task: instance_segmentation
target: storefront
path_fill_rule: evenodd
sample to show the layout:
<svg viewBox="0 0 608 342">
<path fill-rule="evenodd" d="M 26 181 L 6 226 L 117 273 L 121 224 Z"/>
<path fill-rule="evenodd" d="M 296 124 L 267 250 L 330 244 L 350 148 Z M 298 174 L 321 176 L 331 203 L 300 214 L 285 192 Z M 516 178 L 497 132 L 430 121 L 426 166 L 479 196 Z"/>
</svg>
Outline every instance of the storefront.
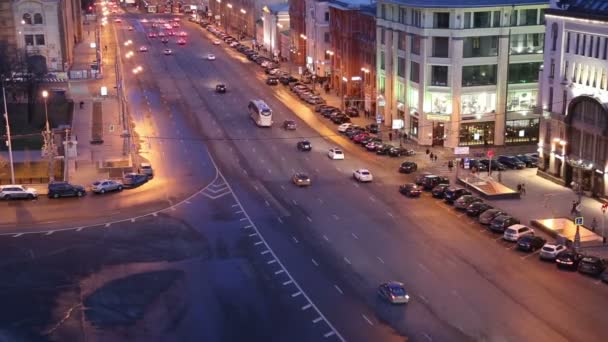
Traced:
<svg viewBox="0 0 608 342">
<path fill-rule="evenodd" d="M 459 146 L 472 146 L 479 145 L 486 146 L 494 144 L 494 121 L 488 122 L 460 123 Z"/>
<path fill-rule="evenodd" d="M 537 143 L 539 134 L 539 118 L 532 118 L 530 119 L 525 119 L 507 120 L 505 128 L 505 144 L 511 145 L 516 144 L 524 144 Z"/>
<path fill-rule="evenodd" d="M 410 114 L 409 121 L 409 131 L 408 133 L 409 137 L 417 139 L 418 138 L 419 130 L 419 120 L 415 115 L 418 113 L 414 112 Z"/>
</svg>

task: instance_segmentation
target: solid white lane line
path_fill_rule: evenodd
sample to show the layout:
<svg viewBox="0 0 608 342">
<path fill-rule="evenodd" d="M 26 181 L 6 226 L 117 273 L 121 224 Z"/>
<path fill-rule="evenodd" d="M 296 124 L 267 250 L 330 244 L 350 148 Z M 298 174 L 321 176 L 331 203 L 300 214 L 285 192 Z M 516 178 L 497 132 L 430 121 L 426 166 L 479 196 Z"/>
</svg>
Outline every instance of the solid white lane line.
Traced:
<svg viewBox="0 0 608 342">
<path fill-rule="evenodd" d="M 325 203 L 324 202 L 321 198 L 318 198 L 318 200 L 320 203 L 321 204 Z"/>
<path fill-rule="evenodd" d="M 243 212 L 244 211 L 240 210 L 235 212 L 236 214 L 243 213 Z M 187 203 L 189 203 L 188 201 Z"/>
<path fill-rule="evenodd" d="M 312 321 L 313 323 L 317 323 L 319 322 L 324 318 L 320 317 L 318 317 L 313 320 Z"/>
<path fill-rule="evenodd" d="M 323 235 L 323 237 L 327 242 L 331 241 L 329 239 L 326 235 Z"/>
<path fill-rule="evenodd" d="M 248 219 L 246 218 L 241 218 L 240 221 L 245 221 Z"/>
<path fill-rule="evenodd" d="M 248 229 L 254 227 L 252 225 L 248 225 L 243 227 L 244 229 Z"/>
<path fill-rule="evenodd" d="M 259 188 L 255 185 L 254 184 L 254 189 L 257 191 L 259 191 Z"/>
<path fill-rule="evenodd" d="M 21 236 L 24 234 L 20 233 L 18 234 L 16 234 L 12 236 L 12 237 L 16 238 Z"/>
<path fill-rule="evenodd" d="M 255 242 L 254 245 L 258 245 L 263 244 L 263 241 L 257 241 L 259 242 Z"/>
<path fill-rule="evenodd" d="M 302 294 L 302 292 L 300 291 L 298 291 L 294 293 L 290 296 L 293 298 L 294 298 Z"/>
<path fill-rule="evenodd" d="M 281 218 L 279 217 L 277 217 L 277 220 L 280 221 L 278 222 L 282 224 L 283 222 Z"/>
<path fill-rule="evenodd" d="M 355 182 L 351 183 L 356 187 L 358 188 L 361 186 L 357 183 Z"/>
<path fill-rule="evenodd" d="M 348 264 L 350 264 L 348 265 L 352 264 L 350 260 L 348 258 L 344 257 L 344 261 Z"/>
<path fill-rule="evenodd" d="M 282 190 L 286 190 L 286 187 L 283 185 L 280 186 Z"/>
<path fill-rule="evenodd" d="M 426 303 L 428 304 L 429 303 L 428 299 L 424 296 L 423 295 L 419 295 L 420 299 L 421 299 Z"/>
<path fill-rule="evenodd" d="M 304 311 L 310 308 L 312 306 L 309 302 L 309 304 L 307 304 L 301 307 L 301 310 Z"/>
<path fill-rule="evenodd" d="M 341 294 L 343 294 L 343 292 L 341 288 L 337 285 L 334 285 L 335 289 Z"/>
<path fill-rule="evenodd" d="M 366 315 L 362 314 L 362 316 L 369 325 L 373 326 L 374 324 Z"/>
<path fill-rule="evenodd" d="M 291 280 L 287 280 L 289 281 L 286 281 L 281 284 L 286 285 L 293 283 L 293 281 Z"/>
<path fill-rule="evenodd" d="M 377 258 L 382 264 L 385 264 L 384 260 L 380 257 L 378 255 Z"/>
<path fill-rule="evenodd" d="M 314 259 L 311 259 L 312 263 L 316 266 L 318 267 L 319 266 L 318 262 Z"/>
<path fill-rule="evenodd" d="M 375 200 L 374 196 L 369 196 L 369 198 L 372 202 L 376 202 L 376 198 Z"/>
<path fill-rule="evenodd" d="M 354 233 L 351 233 L 353 237 L 353 238 L 358 239 L 360 238 Z"/>
<path fill-rule="evenodd" d="M 55 232 L 52 230 L 50 231 L 49 231 L 44 235 L 48 235 L 47 236 L 52 234 Z"/>
<path fill-rule="evenodd" d="M 387 212 L 387 215 L 391 217 L 392 218 L 394 218 L 394 216 L 391 212 Z"/>
<path fill-rule="evenodd" d="M 309 222 L 312 222 L 312 219 L 308 216 L 306 217 Z"/>
<path fill-rule="evenodd" d="M 295 243 L 299 243 L 299 240 L 294 236 L 291 238 L 293 239 Z"/>
</svg>

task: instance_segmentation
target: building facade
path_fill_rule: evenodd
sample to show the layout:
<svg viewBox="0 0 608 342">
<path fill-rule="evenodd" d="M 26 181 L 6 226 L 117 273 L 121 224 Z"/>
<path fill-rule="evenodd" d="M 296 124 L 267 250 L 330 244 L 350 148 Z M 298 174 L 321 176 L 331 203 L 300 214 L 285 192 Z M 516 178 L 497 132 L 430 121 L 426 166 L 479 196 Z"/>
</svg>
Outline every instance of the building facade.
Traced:
<svg viewBox="0 0 608 342">
<path fill-rule="evenodd" d="M 209 10 L 208 15 L 226 29 L 229 34 L 236 35 L 240 35 L 244 38 L 256 38 L 256 24 L 263 16 L 262 11 L 265 6 L 277 4 L 287 4 L 288 0 L 209 0 Z"/>
<path fill-rule="evenodd" d="M 541 75 L 541 85 L 540 89 L 543 112 L 538 152 L 540 156 L 539 174 L 543 175 L 577 191 L 584 191 L 597 196 L 607 196 L 606 176 L 608 169 L 608 2 L 600 0 L 581 1 L 577 0 L 559 2 L 554 0 L 546 13 L 545 67 Z"/>
<path fill-rule="evenodd" d="M 305 31 L 306 53 L 306 66 L 314 75 L 323 76 L 329 76 L 331 71 L 329 54 L 326 53 L 330 48 L 330 35 L 329 28 L 330 18 L 328 1 L 310 0 L 305 0 L 306 9 L 305 22 L 306 33 Z"/>
<path fill-rule="evenodd" d="M 281 32 L 289 28 L 289 4 L 283 3 L 263 7 L 262 15 L 263 27 L 263 37 L 262 44 L 273 56 L 278 57 L 283 56 L 281 43 Z"/>
<path fill-rule="evenodd" d="M 543 62 L 544 28 L 544 12 L 548 5 L 548 0 L 470 0 L 462 4 L 456 1 L 431 1 L 427 3 L 417 0 L 380 0 L 377 9 L 377 88 L 385 105 L 378 108 L 387 126 L 401 127 L 407 136 L 422 145 L 469 146 L 482 145 L 537 144 L 540 111 L 536 110 L 538 94 L 538 75 Z"/>
<path fill-rule="evenodd" d="M 376 46 L 376 19 L 375 15 L 376 9 L 375 4 L 368 1 L 348 0 L 330 1 L 330 44 L 331 48 L 328 52 L 332 69 L 331 79 L 330 83 L 332 88 L 337 90 L 338 95 L 344 97 L 347 104 L 374 112 L 376 104 L 376 81 L 376 60 L 375 56 Z"/>
<path fill-rule="evenodd" d="M 290 49 L 289 60 L 293 63 L 299 66 L 304 66 L 306 63 L 307 50 L 306 52 L 306 42 L 303 38 L 306 34 L 306 24 L 305 22 L 306 6 L 305 0 L 289 0 L 290 34 Z"/>
</svg>

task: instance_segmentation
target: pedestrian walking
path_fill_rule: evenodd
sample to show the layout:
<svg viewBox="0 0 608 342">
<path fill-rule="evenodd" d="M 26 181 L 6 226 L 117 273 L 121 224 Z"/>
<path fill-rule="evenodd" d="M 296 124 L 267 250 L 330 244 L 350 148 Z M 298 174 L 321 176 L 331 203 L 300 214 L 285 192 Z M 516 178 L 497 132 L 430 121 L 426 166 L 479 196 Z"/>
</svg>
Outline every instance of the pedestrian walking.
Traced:
<svg viewBox="0 0 608 342">
<path fill-rule="evenodd" d="M 591 224 L 591 230 L 595 232 L 597 227 L 597 222 L 595 217 L 594 217 Z"/>
<path fill-rule="evenodd" d="M 429 156 L 432 163 L 434 155 L 432 152 L 431 152 Z"/>
<path fill-rule="evenodd" d="M 450 172 L 452 171 L 453 167 L 454 166 L 452 161 L 450 160 L 447 165 Z"/>
<path fill-rule="evenodd" d="M 518 183 L 517 186 L 517 191 L 520 195 L 522 191 L 522 187 L 521 183 Z"/>
<path fill-rule="evenodd" d="M 438 156 L 436 153 L 433 158 L 434 158 L 434 162 L 436 162 L 438 158 Z"/>
<path fill-rule="evenodd" d="M 571 211 L 570 214 L 572 215 L 576 215 L 577 213 L 577 206 L 578 204 L 576 200 L 573 200 L 572 203 Z"/>
<path fill-rule="evenodd" d="M 426 152 L 426 154 L 429 155 L 430 151 L 427 147 Z"/>
<path fill-rule="evenodd" d="M 526 193 L 526 188 L 525 183 L 522 183 L 521 186 L 521 191 L 522 195 L 524 195 L 525 197 Z"/>
<path fill-rule="evenodd" d="M 392 132 L 389 132 L 388 137 L 389 135 L 389 141 L 392 141 L 393 136 Z"/>
<path fill-rule="evenodd" d="M 108 50 L 107 45 L 104 46 L 104 47 L 105 52 L 106 51 Z"/>
</svg>

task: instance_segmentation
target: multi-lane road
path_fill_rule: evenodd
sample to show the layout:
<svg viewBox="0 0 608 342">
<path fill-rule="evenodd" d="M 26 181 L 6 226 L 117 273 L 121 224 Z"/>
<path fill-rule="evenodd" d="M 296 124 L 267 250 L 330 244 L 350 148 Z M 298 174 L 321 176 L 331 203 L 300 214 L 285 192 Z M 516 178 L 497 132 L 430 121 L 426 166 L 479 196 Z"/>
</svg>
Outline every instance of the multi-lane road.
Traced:
<svg viewBox="0 0 608 342">
<path fill-rule="evenodd" d="M 83 260 L 70 274 L 78 281 L 66 281 L 75 292 L 55 290 L 52 294 L 64 302 L 38 319 L 56 332 L 78 334 L 59 319 L 68 307 L 86 306 L 82 323 L 72 322 L 87 339 L 146 337 L 159 340 L 170 336 L 185 340 L 327 340 L 372 341 L 388 340 L 443 341 L 477 340 L 498 341 L 599 341 L 608 339 L 608 327 L 603 323 L 608 300 L 608 289 L 596 280 L 556 270 L 553 264 L 539 262 L 536 255 L 523 255 L 455 210 L 425 195 L 419 199 L 405 199 L 396 188 L 409 178 L 396 172 L 397 161 L 367 153 L 336 133 L 335 127 L 296 99 L 286 87 L 267 87 L 259 67 L 225 45 L 213 46 L 210 33 L 184 19 L 181 30 L 188 32 L 187 45 L 178 47 L 171 38 L 172 56 L 162 55 L 163 43 L 146 35 L 150 28 L 138 14 L 124 14 L 122 24 L 116 24 L 118 44 L 131 38 L 135 48 L 145 44 L 150 50 L 122 63 L 127 71 L 137 62 L 146 72 L 126 79 L 128 101 L 140 138 L 150 144 L 149 156 L 162 178 L 173 180 L 158 191 L 170 194 L 181 178 L 188 178 L 195 195 L 173 207 L 136 220 L 52 234 L 2 238 L 0 244 L 16 248 L 3 271 L 40 259 L 62 265 L 54 256 L 69 252 Z M 139 272 L 157 277 L 148 283 L 159 293 L 142 318 L 135 326 L 116 328 L 97 306 L 101 290 L 114 291 L 141 285 L 141 279 L 131 277 Z M 379 301 L 375 294 L 378 283 L 389 280 L 404 281 L 413 298 L 407 306 L 392 306 Z M 248 100 L 262 98 L 272 107 L 276 125 L 269 130 L 255 127 L 246 112 Z M 358 184 L 351 179 L 352 169 L 368 167 L 376 177 L 372 184 Z M 290 183 L 292 172 L 301 170 L 311 175 L 313 186 L 299 189 Z M 326 150 L 339 144 L 347 154 L 344 161 L 328 160 Z M 295 142 L 304 137 L 313 142 L 312 153 L 297 152 Z M 278 126 L 284 119 L 296 119 L 299 129 L 285 132 Z M 97 242 L 101 257 L 86 252 L 88 244 Z M 125 243 L 144 246 L 130 254 L 123 251 Z M 226 83 L 228 94 L 215 94 L 216 83 Z M 19 298 L 8 285 L 2 293 L 17 302 Z M 207 52 L 217 55 L 216 61 L 205 60 Z M 120 312 L 122 307 L 112 301 L 109 306 Z M 123 286 L 112 279 L 122 279 L 132 285 Z M 41 268 L 31 267 L 30 274 L 39 274 Z M 162 284 L 176 284 L 167 292 Z M 3 322 L 12 322 L 5 312 Z"/>
</svg>

